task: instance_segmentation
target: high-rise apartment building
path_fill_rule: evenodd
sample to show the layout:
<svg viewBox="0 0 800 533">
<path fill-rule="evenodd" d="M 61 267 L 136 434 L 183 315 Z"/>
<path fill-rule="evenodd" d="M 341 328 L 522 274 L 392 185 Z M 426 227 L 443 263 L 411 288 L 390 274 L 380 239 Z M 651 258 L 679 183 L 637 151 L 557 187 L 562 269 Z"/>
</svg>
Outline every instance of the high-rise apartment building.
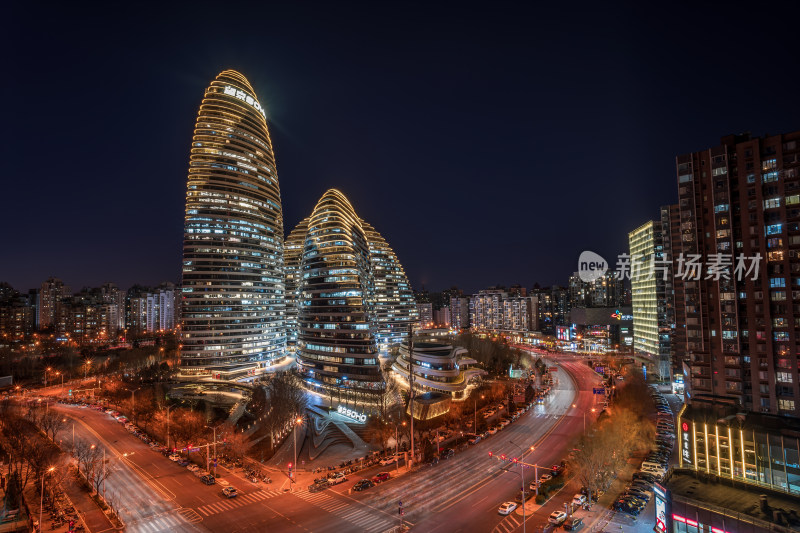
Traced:
<svg viewBox="0 0 800 533">
<path fill-rule="evenodd" d="M 280 192 L 273 151 L 264 110 L 253 88 L 243 74 L 227 69 L 218 75 L 206 90 L 197 118 L 191 147 L 186 199 L 182 287 L 181 370 L 184 375 L 207 375 L 223 379 L 235 378 L 252 373 L 285 353 L 283 235 L 283 220 Z"/>
<path fill-rule="evenodd" d="M 690 374 L 687 385 L 690 399 L 725 398 L 748 410 L 800 417 L 800 397 L 797 353 L 800 340 L 800 155 L 800 136 L 799 132 L 753 139 L 750 135 L 726 136 L 716 147 L 676 157 L 680 220 L 680 249 L 673 249 L 676 284 L 675 288 L 677 320 L 686 320 L 685 350 Z"/>
<path fill-rule="evenodd" d="M 433 308 L 433 304 L 429 302 L 418 302 L 415 304 L 421 327 L 429 327 L 434 324 Z"/>
<path fill-rule="evenodd" d="M 42 329 L 52 328 L 55 324 L 57 315 L 57 309 L 63 299 L 71 296 L 71 290 L 59 279 L 51 277 L 42 283 L 40 294 L 39 327 Z"/>
<path fill-rule="evenodd" d="M 472 328 L 479 331 L 531 331 L 536 320 L 533 314 L 536 308 L 534 304 L 536 297 L 511 295 L 505 289 L 487 289 L 481 291 L 470 298 L 470 323 Z M 515 291 L 515 294 L 520 294 L 520 291 Z"/>
<path fill-rule="evenodd" d="M 611 307 L 622 306 L 625 302 L 625 295 L 623 281 L 617 276 L 615 272 L 610 270 L 590 283 L 583 281 L 576 272 L 569 279 L 569 288 L 570 308 L 580 307 L 585 308 Z"/>
<path fill-rule="evenodd" d="M 467 297 L 458 296 L 458 297 L 450 297 L 450 308 L 451 326 L 457 330 L 465 329 L 470 327 L 469 318 L 469 298 Z"/>
</svg>

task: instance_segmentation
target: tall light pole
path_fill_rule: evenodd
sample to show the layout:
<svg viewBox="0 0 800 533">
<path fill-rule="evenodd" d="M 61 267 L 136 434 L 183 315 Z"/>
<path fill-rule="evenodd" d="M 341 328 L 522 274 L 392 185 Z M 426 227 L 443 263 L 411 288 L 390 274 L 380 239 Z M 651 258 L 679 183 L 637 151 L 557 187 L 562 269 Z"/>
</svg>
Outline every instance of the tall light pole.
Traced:
<svg viewBox="0 0 800 533">
<path fill-rule="evenodd" d="M 171 406 L 167 406 L 167 443 L 166 445 L 169 450 L 170 427 L 170 412 Z"/>
<path fill-rule="evenodd" d="M 409 404 L 410 410 L 410 431 L 411 459 L 410 464 L 407 464 L 407 469 L 414 463 L 414 452 L 415 448 L 414 435 L 414 407 L 413 403 L 415 395 L 413 380 L 414 382 L 414 374 L 413 331 L 413 324 L 409 324 L 409 391 L 410 395 Z"/>
<path fill-rule="evenodd" d="M 44 387 L 47 388 L 47 373 L 53 369 L 51 367 L 47 367 L 45 370 L 44 377 Z"/>
<path fill-rule="evenodd" d="M 139 390 L 140 390 L 141 387 L 134 389 L 127 389 L 127 388 L 124 390 L 131 392 L 132 396 L 132 414 L 135 418 L 135 392 Z"/>
<path fill-rule="evenodd" d="M 473 430 L 477 436 L 477 395 L 474 399 L 475 406 L 474 417 L 474 426 Z M 483 395 L 481 395 L 481 399 L 483 399 L 486 397 Z"/>
<path fill-rule="evenodd" d="M 41 486 L 40 506 L 39 521 L 39 531 L 42 531 L 42 521 L 43 501 L 44 483 L 45 475 L 54 471 L 56 469 L 53 467 L 48 468 L 42 475 Z"/>
<path fill-rule="evenodd" d="M 294 463 L 295 473 L 297 470 L 297 457 L 296 438 L 297 430 L 298 426 L 302 423 L 303 420 L 302 417 L 297 417 L 295 421 L 295 427 L 293 431 L 294 439 Z M 294 475 L 293 473 L 292 476 Z"/>
<path fill-rule="evenodd" d="M 524 458 L 524 451 L 522 447 L 517 444 L 512 441 L 514 440 L 509 440 L 509 442 L 520 449 L 521 453 L 519 463 L 520 467 L 521 487 L 521 496 L 523 511 L 523 533 L 527 532 L 526 531 L 526 501 L 525 494 L 524 471 L 523 472 L 524 464 L 523 465 Z"/>
</svg>

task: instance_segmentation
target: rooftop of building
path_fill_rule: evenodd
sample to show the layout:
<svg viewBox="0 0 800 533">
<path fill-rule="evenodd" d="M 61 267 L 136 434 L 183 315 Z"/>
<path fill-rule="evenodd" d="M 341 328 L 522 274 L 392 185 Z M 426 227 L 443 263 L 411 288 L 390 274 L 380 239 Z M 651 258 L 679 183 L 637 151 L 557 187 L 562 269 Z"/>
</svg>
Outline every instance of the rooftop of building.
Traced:
<svg viewBox="0 0 800 533">
<path fill-rule="evenodd" d="M 797 497 L 742 483 L 734 482 L 732 480 L 719 478 L 715 482 L 715 477 L 689 471 L 676 470 L 666 484 L 673 497 L 678 496 L 704 503 L 709 505 L 744 514 L 754 519 L 783 525 L 800 532 L 800 501 Z M 769 514 L 765 514 L 761 509 L 761 495 L 766 495 Z M 780 522 L 776 522 L 775 510 L 784 516 Z"/>
</svg>

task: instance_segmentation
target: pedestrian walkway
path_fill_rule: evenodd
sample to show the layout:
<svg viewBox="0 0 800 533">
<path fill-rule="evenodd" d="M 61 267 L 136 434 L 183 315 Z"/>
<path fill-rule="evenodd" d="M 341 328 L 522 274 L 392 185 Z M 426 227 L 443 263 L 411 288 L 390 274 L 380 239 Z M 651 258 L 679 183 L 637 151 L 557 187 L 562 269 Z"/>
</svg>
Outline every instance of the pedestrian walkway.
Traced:
<svg viewBox="0 0 800 533">
<path fill-rule="evenodd" d="M 148 517 L 146 522 L 135 521 L 127 524 L 125 529 L 127 532 L 146 533 L 154 533 L 174 531 L 179 529 L 188 523 L 181 514 L 174 511 L 156 516 Z"/>
<path fill-rule="evenodd" d="M 292 493 L 296 496 L 344 520 L 360 531 L 368 533 L 376 533 L 385 531 L 398 525 L 387 516 L 375 510 L 356 505 L 352 502 L 343 501 L 324 493 L 309 493 L 306 489 Z"/>
<path fill-rule="evenodd" d="M 270 490 L 261 490 L 247 494 L 239 494 L 234 498 L 228 499 L 215 503 L 202 506 L 197 508 L 197 512 L 203 516 L 210 516 L 215 514 L 258 502 L 282 494 L 280 491 Z"/>
<path fill-rule="evenodd" d="M 522 525 L 522 517 L 518 517 L 513 514 L 510 514 L 494 528 L 493 533 L 510 533 Z"/>
</svg>

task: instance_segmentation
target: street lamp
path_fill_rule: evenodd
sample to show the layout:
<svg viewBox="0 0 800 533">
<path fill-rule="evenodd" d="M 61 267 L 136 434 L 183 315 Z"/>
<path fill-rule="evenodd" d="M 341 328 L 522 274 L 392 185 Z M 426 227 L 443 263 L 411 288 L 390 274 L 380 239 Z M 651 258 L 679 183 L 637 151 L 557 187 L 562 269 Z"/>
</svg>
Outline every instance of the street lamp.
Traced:
<svg viewBox="0 0 800 533">
<path fill-rule="evenodd" d="M 44 377 L 44 387 L 47 388 L 47 375 L 49 371 L 53 371 L 51 367 L 47 367 L 45 370 Z"/>
<path fill-rule="evenodd" d="M 303 418 L 301 417 L 297 417 L 295 421 L 295 427 L 293 432 L 294 438 L 294 462 L 295 472 L 297 469 L 297 455 L 296 442 L 297 426 L 298 426 L 303 422 Z"/>
<path fill-rule="evenodd" d="M 478 397 L 474 398 L 475 409 L 474 416 L 474 426 L 473 431 L 474 429 L 475 434 L 477 434 L 477 398 Z M 486 397 L 483 395 L 481 395 L 481 399 L 483 399 Z"/>
<path fill-rule="evenodd" d="M 523 448 L 519 445 L 513 442 L 513 440 L 509 440 L 509 442 L 520 449 L 521 453 L 519 463 L 520 467 L 521 487 L 521 496 L 523 511 L 523 533 L 525 533 L 526 529 L 526 505 L 525 490 L 523 465 L 524 459 L 524 452 Z"/>
<path fill-rule="evenodd" d="M 44 481 L 45 475 L 54 471 L 56 467 L 51 467 L 45 471 L 42 475 L 41 486 L 40 507 L 39 520 L 39 531 L 43 530 L 42 529 L 42 519 L 43 503 Z"/>
<path fill-rule="evenodd" d="M 124 390 L 131 392 L 132 396 L 132 415 L 135 419 L 135 392 L 139 390 L 140 390 L 141 387 L 134 389 L 127 389 L 127 388 Z"/>
<path fill-rule="evenodd" d="M 167 443 L 166 445 L 169 450 L 170 427 L 170 412 L 171 406 L 167 406 Z"/>
</svg>

